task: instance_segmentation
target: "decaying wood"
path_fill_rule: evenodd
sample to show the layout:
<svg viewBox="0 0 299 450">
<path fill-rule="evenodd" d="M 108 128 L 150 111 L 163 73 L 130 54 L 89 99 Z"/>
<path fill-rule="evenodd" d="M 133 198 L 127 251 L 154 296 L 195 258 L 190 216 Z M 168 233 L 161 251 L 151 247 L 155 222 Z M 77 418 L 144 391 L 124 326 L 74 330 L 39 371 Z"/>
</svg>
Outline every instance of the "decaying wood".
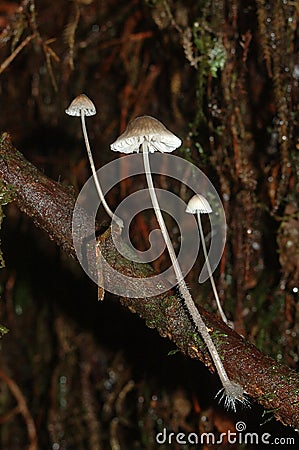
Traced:
<svg viewBox="0 0 299 450">
<path fill-rule="evenodd" d="M 199 307 L 200 312 L 209 328 L 228 374 L 231 379 L 243 385 L 247 393 L 265 408 L 271 410 L 276 418 L 286 425 L 299 427 L 299 377 L 295 372 L 259 351 L 255 346 L 245 340 L 213 315 Z M 13 146 L 8 134 L 4 133 L 0 140 L 0 176 L 4 184 L 12 186 L 15 200 L 21 210 L 34 220 L 35 224 L 42 229 L 70 256 L 76 257 L 72 237 L 72 215 L 75 199 L 71 191 L 48 178 L 30 163 Z M 159 296 L 139 299 L 122 298 L 121 301 L 124 306 L 144 319 L 149 327 L 156 328 L 160 335 L 171 339 L 183 353 L 201 361 L 213 371 L 213 365 L 209 355 L 199 336 L 194 329 L 178 295 L 173 290 Z M 150 265 L 139 266 L 119 256 L 113 244 L 109 229 L 100 238 L 102 254 L 108 259 L 110 264 L 121 268 L 122 273 L 129 275 L 148 277 L 154 272 Z M 82 226 L 90 219 L 82 214 Z"/>
</svg>

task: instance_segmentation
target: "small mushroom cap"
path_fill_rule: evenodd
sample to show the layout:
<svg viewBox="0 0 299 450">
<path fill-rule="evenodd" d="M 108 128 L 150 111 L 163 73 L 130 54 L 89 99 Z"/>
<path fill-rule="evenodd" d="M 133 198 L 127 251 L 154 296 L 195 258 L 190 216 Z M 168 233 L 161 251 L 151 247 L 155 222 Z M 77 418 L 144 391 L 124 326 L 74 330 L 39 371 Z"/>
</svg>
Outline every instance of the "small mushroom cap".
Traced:
<svg viewBox="0 0 299 450">
<path fill-rule="evenodd" d="M 96 114 L 96 110 L 95 106 L 91 100 L 84 94 L 80 94 L 73 100 L 69 106 L 65 111 L 68 115 L 75 116 L 81 116 L 81 111 L 86 116 L 91 116 Z"/>
<path fill-rule="evenodd" d="M 142 116 L 135 119 L 129 123 L 126 129 L 111 146 L 111 150 L 127 153 L 139 152 L 141 146 L 144 142 L 148 142 L 148 150 L 152 153 L 156 151 L 165 152 L 172 152 L 181 145 L 181 140 L 171 132 L 158 120 L 150 116 Z"/>
<path fill-rule="evenodd" d="M 186 210 L 187 213 L 195 214 L 196 213 L 204 214 L 205 213 L 211 213 L 212 209 L 208 201 L 205 197 L 200 194 L 195 194 L 189 201 Z"/>
</svg>

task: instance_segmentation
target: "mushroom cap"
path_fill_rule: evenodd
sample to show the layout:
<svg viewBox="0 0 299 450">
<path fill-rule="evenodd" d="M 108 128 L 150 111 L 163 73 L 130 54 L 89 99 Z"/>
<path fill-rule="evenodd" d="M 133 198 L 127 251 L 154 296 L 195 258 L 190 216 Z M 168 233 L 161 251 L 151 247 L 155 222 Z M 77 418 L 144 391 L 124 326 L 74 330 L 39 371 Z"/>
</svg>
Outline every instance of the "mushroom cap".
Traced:
<svg viewBox="0 0 299 450">
<path fill-rule="evenodd" d="M 195 194 L 189 201 L 186 210 L 187 213 L 195 214 L 196 213 L 204 214 L 205 213 L 211 213 L 212 209 L 208 201 L 205 197 L 200 194 Z"/>
<path fill-rule="evenodd" d="M 156 151 L 165 152 L 172 152 L 181 145 L 181 140 L 171 132 L 158 120 L 150 116 L 140 116 L 129 123 L 126 129 L 111 146 L 111 150 L 127 153 L 139 152 L 141 146 L 144 142 L 148 142 L 148 150 L 152 153 Z"/>
<path fill-rule="evenodd" d="M 73 100 L 69 106 L 65 111 L 68 115 L 75 116 L 81 116 L 81 111 L 86 116 L 91 116 L 96 114 L 96 110 L 95 106 L 91 100 L 84 94 L 80 94 Z"/>
</svg>

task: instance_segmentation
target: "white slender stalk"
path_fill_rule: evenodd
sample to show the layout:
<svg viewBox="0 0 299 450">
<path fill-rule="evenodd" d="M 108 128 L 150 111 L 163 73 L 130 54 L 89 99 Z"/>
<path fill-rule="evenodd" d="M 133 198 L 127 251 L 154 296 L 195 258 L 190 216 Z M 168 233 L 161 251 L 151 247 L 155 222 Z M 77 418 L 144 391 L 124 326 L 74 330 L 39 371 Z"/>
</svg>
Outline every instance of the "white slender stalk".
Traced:
<svg viewBox="0 0 299 450">
<path fill-rule="evenodd" d="M 234 409 L 235 402 L 238 400 L 242 402 L 244 393 L 241 385 L 231 382 L 225 370 L 219 355 L 206 326 L 199 312 L 194 303 L 186 284 L 180 267 L 161 212 L 152 179 L 149 158 L 149 154 L 148 143 L 145 141 L 142 145 L 143 157 L 145 173 L 149 189 L 149 192 L 157 220 L 161 229 L 175 273 L 178 283 L 178 288 L 182 297 L 185 301 L 186 306 L 192 318 L 208 349 L 213 360 L 224 390 L 224 394 L 227 398 L 225 405 Z"/>
<path fill-rule="evenodd" d="M 93 158 L 92 153 L 90 147 L 87 131 L 85 121 L 85 116 L 83 110 L 81 110 L 80 114 L 83 134 L 87 152 L 93 177 L 95 183 L 96 189 L 100 199 L 103 204 L 104 208 L 109 216 L 113 220 L 117 223 L 120 228 L 123 228 L 123 221 L 111 211 L 106 201 L 99 182 L 97 175 Z"/>
<path fill-rule="evenodd" d="M 212 287 L 216 301 L 218 309 L 222 319 L 225 323 L 229 323 L 224 312 L 221 305 L 216 286 L 214 280 L 211 268 L 209 261 L 206 247 L 205 243 L 205 239 L 204 235 L 201 221 L 200 212 L 197 212 L 198 223 L 203 250 L 204 255 L 207 266 L 210 279 Z"/>
<path fill-rule="evenodd" d="M 163 218 L 156 194 L 152 179 L 150 166 L 149 159 L 148 146 L 147 142 L 143 142 L 143 158 L 147 183 L 149 188 L 149 192 L 155 213 L 165 242 L 167 247 L 168 251 L 175 273 L 178 282 L 184 281 L 184 278 L 181 269 L 177 260 L 175 252 L 173 248 L 171 240 Z"/>
</svg>

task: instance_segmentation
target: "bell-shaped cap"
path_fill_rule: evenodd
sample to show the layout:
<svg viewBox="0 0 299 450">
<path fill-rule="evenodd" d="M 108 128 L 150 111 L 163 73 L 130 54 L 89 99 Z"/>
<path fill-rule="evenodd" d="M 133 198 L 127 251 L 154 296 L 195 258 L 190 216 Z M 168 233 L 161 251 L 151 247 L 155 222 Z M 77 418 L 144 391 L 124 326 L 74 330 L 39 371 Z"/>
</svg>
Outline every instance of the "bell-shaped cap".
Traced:
<svg viewBox="0 0 299 450">
<path fill-rule="evenodd" d="M 203 214 L 212 212 L 212 209 L 208 201 L 205 197 L 200 194 L 195 194 L 189 201 L 186 210 L 187 213 L 195 214 L 198 213 Z"/>
<path fill-rule="evenodd" d="M 148 142 L 148 151 L 152 153 L 156 151 L 165 152 L 172 152 L 181 145 L 181 140 L 171 132 L 158 120 L 150 116 L 142 116 L 135 119 L 129 123 L 126 129 L 111 146 L 111 150 L 127 153 L 139 152 L 141 146 L 144 142 Z"/>
<path fill-rule="evenodd" d="M 96 114 L 96 110 L 95 106 L 91 100 L 84 94 L 80 94 L 73 100 L 69 106 L 65 111 L 68 115 L 75 116 L 81 116 L 81 111 L 86 116 L 91 116 Z"/>
</svg>

